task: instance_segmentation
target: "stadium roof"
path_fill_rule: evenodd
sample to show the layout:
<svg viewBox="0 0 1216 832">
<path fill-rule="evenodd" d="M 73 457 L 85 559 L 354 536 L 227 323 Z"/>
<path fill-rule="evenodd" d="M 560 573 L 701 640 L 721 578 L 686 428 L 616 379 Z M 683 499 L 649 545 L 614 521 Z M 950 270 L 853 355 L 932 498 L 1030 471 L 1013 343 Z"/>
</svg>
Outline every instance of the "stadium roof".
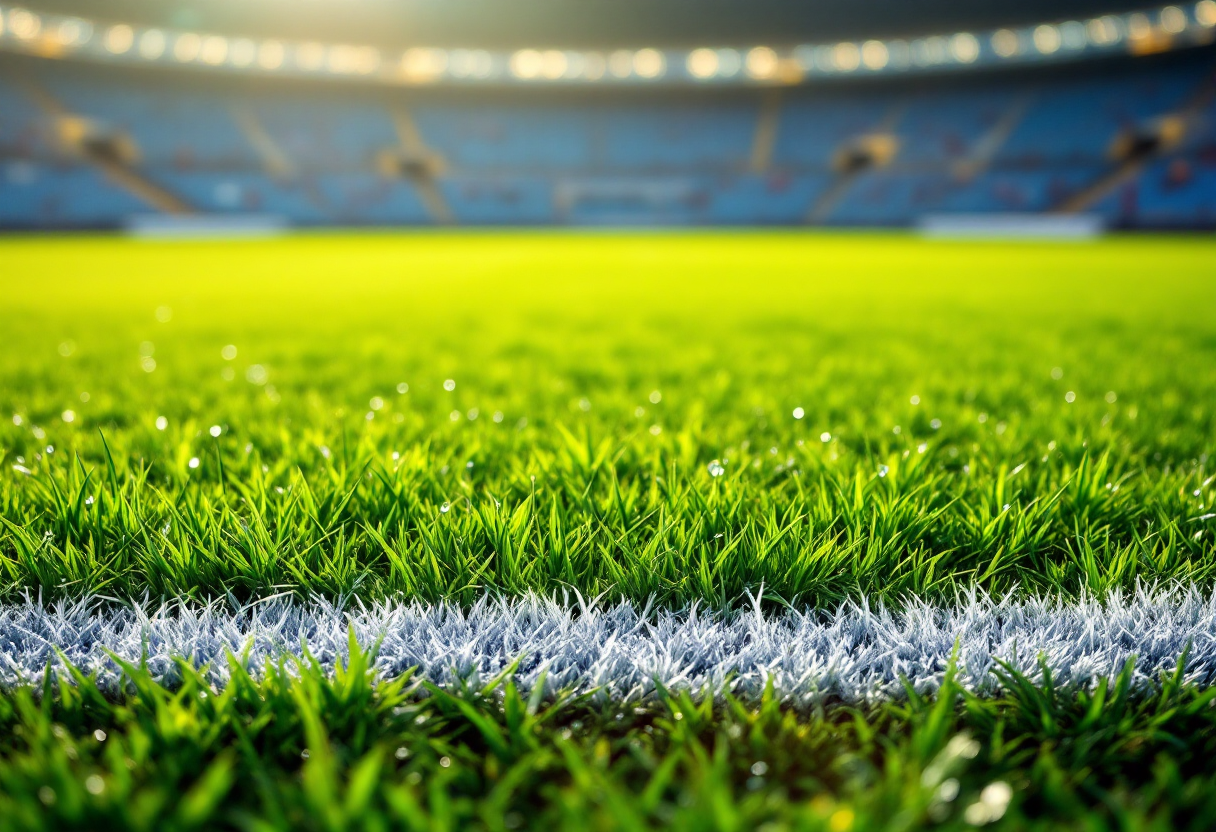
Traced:
<svg viewBox="0 0 1216 832">
<path fill-rule="evenodd" d="M 107 0 L 102 11 L 95 0 L 27 0 L 30 9 L 181 29 L 197 29 L 258 37 L 340 40 L 396 46 L 415 44 L 501 48 L 558 46 L 598 48 L 644 43 L 672 47 L 719 43 L 758 42 L 789 43 L 837 39 L 912 36 L 944 30 L 978 29 L 1129 11 L 1145 5 L 1145 0 L 853 0 Z"/>
</svg>

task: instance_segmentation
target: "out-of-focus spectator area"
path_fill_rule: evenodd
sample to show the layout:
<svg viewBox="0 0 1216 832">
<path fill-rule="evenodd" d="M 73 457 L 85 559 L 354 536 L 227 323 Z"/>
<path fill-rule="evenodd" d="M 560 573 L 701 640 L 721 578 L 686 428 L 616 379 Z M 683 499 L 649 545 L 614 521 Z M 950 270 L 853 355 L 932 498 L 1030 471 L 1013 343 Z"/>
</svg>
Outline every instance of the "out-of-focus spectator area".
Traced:
<svg viewBox="0 0 1216 832">
<path fill-rule="evenodd" d="M 339 82 L 215 77 L 9 56 L 0 63 L 0 228 L 114 228 L 136 213 L 275 214 L 296 225 L 795 224 L 905 226 L 932 212 L 1096 212 L 1116 227 L 1187 228 L 1216 226 L 1216 51 L 1199 48 L 1167 55 L 1116 59 L 1069 66 L 776 88 L 526 89 L 522 88 L 396 89 Z"/>
</svg>

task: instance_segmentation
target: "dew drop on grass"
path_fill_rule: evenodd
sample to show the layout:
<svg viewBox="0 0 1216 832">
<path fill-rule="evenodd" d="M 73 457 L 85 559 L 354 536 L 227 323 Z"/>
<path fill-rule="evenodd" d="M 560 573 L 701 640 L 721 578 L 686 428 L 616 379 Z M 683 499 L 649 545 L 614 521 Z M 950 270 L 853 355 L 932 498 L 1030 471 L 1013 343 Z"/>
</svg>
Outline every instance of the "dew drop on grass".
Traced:
<svg viewBox="0 0 1216 832">
<path fill-rule="evenodd" d="M 886 477 L 889 472 L 889 466 L 885 465 L 880 465 L 877 472 L 879 477 Z"/>
<path fill-rule="evenodd" d="M 1117 401 L 1117 394 L 1113 391 L 1108 391 L 1105 396 L 1105 402 L 1112 404 Z"/>
<path fill-rule="evenodd" d="M 830 442 L 832 438 L 831 433 L 826 431 L 820 434 L 820 438 L 821 442 L 826 443 Z"/>
<path fill-rule="evenodd" d="M 15 426 L 21 426 L 23 422 L 22 417 L 18 414 L 13 414 L 12 421 Z"/>
<path fill-rule="evenodd" d="M 917 447 L 917 452 L 922 454 L 927 451 L 927 443 L 920 443 Z"/>
<path fill-rule="evenodd" d="M 1050 372 L 1051 378 L 1055 380 L 1060 380 L 1063 376 L 1063 369 L 1060 367 L 1054 367 Z"/>
<path fill-rule="evenodd" d="M 449 512 L 451 507 L 450 503 L 446 502 L 440 506 L 440 512 L 445 514 Z"/>
<path fill-rule="evenodd" d="M 942 424 L 941 420 L 936 418 L 930 421 L 930 425 L 931 429 L 935 430 L 939 430 L 941 428 Z"/>
<path fill-rule="evenodd" d="M 713 477 L 717 477 L 722 476 L 725 472 L 725 468 L 720 461 L 715 459 L 709 463 L 707 467 L 709 474 Z"/>
<path fill-rule="evenodd" d="M 493 421 L 496 423 L 501 423 L 504 419 L 504 414 L 500 411 L 496 411 L 493 415 Z"/>
<path fill-rule="evenodd" d="M 200 461 L 198 457 L 193 457 L 189 460 L 188 467 L 192 469 L 196 469 L 200 466 Z"/>
<path fill-rule="evenodd" d="M 649 429 L 650 435 L 657 436 L 661 434 L 662 430 L 661 426 L 654 424 Z"/>
<path fill-rule="evenodd" d="M 66 423 L 72 423 L 75 419 L 75 415 L 74 411 L 69 409 L 64 411 L 61 416 L 62 420 Z"/>
<path fill-rule="evenodd" d="M 661 402 L 662 398 L 662 393 L 658 390 L 653 390 L 649 395 L 649 401 L 653 404 L 657 404 Z"/>
<path fill-rule="evenodd" d="M 461 414 L 459 410 L 452 410 L 449 416 L 451 422 L 457 422 L 461 419 Z"/>
<path fill-rule="evenodd" d="M 140 367 L 145 373 L 150 373 L 156 370 L 157 362 L 150 356 L 143 356 L 140 361 Z"/>
<path fill-rule="evenodd" d="M 803 419 L 805 415 L 805 410 L 801 407 L 796 407 L 792 413 L 794 419 L 799 420 Z"/>
<path fill-rule="evenodd" d="M 102 794 L 105 789 L 105 782 L 101 776 L 94 774 L 86 778 L 85 785 L 87 791 L 91 794 L 95 796 Z"/>
<path fill-rule="evenodd" d="M 158 431 L 163 431 L 167 428 L 168 422 L 167 418 L 163 416 L 159 416 L 155 421 L 155 426 Z"/>
<path fill-rule="evenodd" d="M 1071 403 L 1075 402 L 1076 396 L 1075 391 L 1069 391 L 1065 394 L 1064 398 L 1067 403 Z"/>
<path fill-rule="evenodd" d="M 408 393 L 409 389 L 409 385 L 404 382 L 397 384 L 396 388 L 397 392 L 402 395 Z"/>
<path fill-rule="evenodd" d="M 471 421 L 475 421 L 479 416 L 479 408 L 472 408 L 466 413 L 466 418 Z"/>
<path fill-rule="evenodd" d="M 896 424 L 893 428 L 893 434 L 896 435 L 900 435 L 902 431 L 902 430 L 901 426 L 897 425 Z"/>
<path fill-rule="evenodd" d="M 214 425 L 209 428 L 209 433 L 212 437 L 217 438 L 221 435 L 222 431 L 222 427 L 218 425 Z"/>
<path fill-rule="evenodd" d="M 454 391 L 456 387 L 456 383 L 454 379 L 448 379 L 443 382 L 443 386 L 444 390 L 450 392 Z"/>
<path fill-rule="evenodd" d="M 238 352 L 236 346 L 231 344 L 223 347 L 221 351 L 221 357 L 227 361 L 233 361 L 237 356 Z"/>
<path fill-rule="evenodd" d="M 93 505 L 96 499 L 90 494 L 85 501 L 85 505 Z"/>
<path fill-rule="evenodd" d="M 369 402 L 369 406 L 372 411 L 379 411 L 384 407 L 385 401 L 379 396 L 373 396 Z"/>
<path fill-rule="evenodd" d="M 580 399 L 578 404 L 579 408 L 582 412 L 589 412 L 591 409 L 591 404 L 590 400 L 584 397 Z"/>
<path fill-rule="evenodd" d="M 910 399 L 910 403 L 914 406 L 918 406 L 921 401 L 919 395 L 913 395 Z"/>
</svg>

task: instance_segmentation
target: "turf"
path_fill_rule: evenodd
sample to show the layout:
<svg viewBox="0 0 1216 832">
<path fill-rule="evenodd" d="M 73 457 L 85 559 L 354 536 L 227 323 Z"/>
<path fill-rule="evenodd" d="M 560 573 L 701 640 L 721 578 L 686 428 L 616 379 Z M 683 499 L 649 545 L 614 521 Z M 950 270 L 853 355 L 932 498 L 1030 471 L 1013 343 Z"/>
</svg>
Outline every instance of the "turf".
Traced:
<svg viewBox="0 0 1216 832">
<path fill-rule="evenodd" d="M 1216 688 L 1202 693 L 1167 673 L 1158 694 L 1145 698 L 1130 695 L 1130 671 L 1090 692 L 1034 685 L 1016 674 L 1006 674 L 1007 695 L 991 701 L 966 694 L 948 680 L 938 695 L 857 708 L 834 705 L 809 713 L 790 711 L 769 695 L 754 703 L 670 694 L 645 707 L 595 706 L 583 697 L 546 702 L 521 696 L 508 679 L 457 690 L 421 685 L 404 676 L 388 683 L 370 677 L 367 656 L 357 651 L 335 678 L 310 664 L 270 669 L 256 682 L 234 663 L 232 683 L 219 693 L 185 666 L 181 685 L 165 690 L 137 667 L 128 667 L 129 694 L 119 702 L 102 694 L 86 676 L 0 696 L 0 829 L 76 828 L 313 830 L 618 829 L 817 830 L 963 828 L 1118 830 L 1205 828 L 1215 810 Z"/>
<path fill-rule="evenodd" d="M 1216 574 L 1210 471 L 1216 394 L 1216 243 L 1202 238 L 1121 238 L 1088 245 L 944 244 L 897 236 L 802 234 L 516 235 L 318 235 L 232 245 L 29 237 L 0 240 L 6 332 L 0 363 L 0 593 L 11 598 L 28 589 L 51 596 L 259 597 L 278 592 L 472 602 L 488 591 L 510 595 L 568 589 L 641 601 L 734 605 L 763 584 L 766 599 L 824 607 L 848 598 L 950 597 L 959 587 L 1075 594 L 1172 579 L 1210 587 Z"/>
<path fill-rule="evenodd" d="M 1203 828 L 1216 810 L 1216 719 L 1210 682 L 1216 555 L 1210 454 L 1216 441 L 1216 241 L 1128 236 L 1085 245 L 931 243 L 904 236 L 828 234 L 516 234 L 309 235 L 239 244 L 153 243 L 107 238 L 0 238 L 5 336 L 0 375 L 0 829 L 688 829 Z"/>
</svg>

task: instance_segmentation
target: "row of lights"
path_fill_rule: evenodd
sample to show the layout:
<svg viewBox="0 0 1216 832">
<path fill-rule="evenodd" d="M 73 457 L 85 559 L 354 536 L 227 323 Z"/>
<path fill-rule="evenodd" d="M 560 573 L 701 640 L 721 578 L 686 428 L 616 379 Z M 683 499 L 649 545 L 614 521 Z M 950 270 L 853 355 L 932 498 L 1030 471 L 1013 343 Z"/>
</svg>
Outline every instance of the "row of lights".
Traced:
<svg viewBox="0 0 1216 832">
<path fill-rule="evenodd" d="M 0 43 L 16 41 L 25 50 L 52 57 L 84 51 L 123 59 L 198 64 L 235 69 L 368 76 L 419 84 L 448 80 L 588 81 L 623 80 L 652 81 L 679 75 L 698 81 L 739 81 L 795 83 L 809 76 L 972 65 L 982 60 L 1034 59 L 1121 46 L 1140 52 L 1167 48 L 1174 37 L 1191 32 L 1209 35 L 1216 26 L 1216 0 L 1201 0 L 1189 6 L 1169 5 L 1156 10 L 981 34 L 966 32 L 908 40 L 899 39 L 798 46 L 783 53 L 764 45 L 742 50 L 731 48 L 700 48 L 687 52 L 665 52 L 652 48 L 598 52 L 524 49 L 508 54 L 471 49 L 412 48 L 392 59 L 375 47 L 258 40 L 118 25 L 102 26 L 81 18 L 44 16 L 23 8 L 0 9 Z"/>
</svg>

